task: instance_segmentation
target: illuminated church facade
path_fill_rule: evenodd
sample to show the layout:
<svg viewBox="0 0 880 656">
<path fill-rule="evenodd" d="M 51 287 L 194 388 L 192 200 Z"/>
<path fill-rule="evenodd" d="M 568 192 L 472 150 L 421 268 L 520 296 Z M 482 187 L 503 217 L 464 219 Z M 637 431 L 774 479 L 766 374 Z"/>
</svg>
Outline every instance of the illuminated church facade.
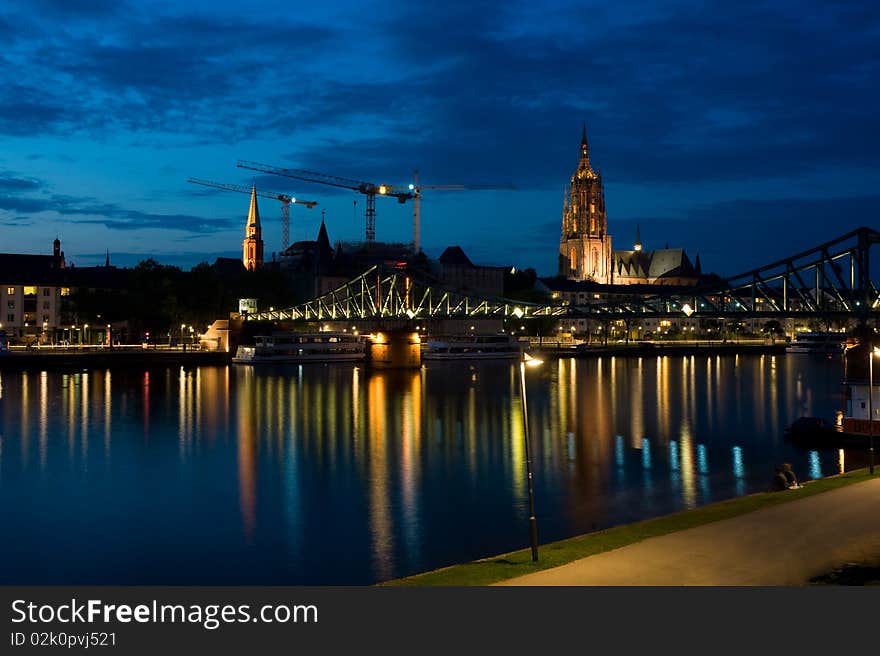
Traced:
<svg viewBox="0 0 880 656">
<path fill-rule="evenodd" d="M 612 250 L 612 237 L 608 232 L 602 175 L 591 166 L 585 125 L 580 146 L 580 156 L 577 168 L 571 177 L 563 202 L 558 275 L 569 280 L 593 282 L 604 285 L 657 284 L 688 285 L 696 284 L 700 276 L 699 255 L 694 266 L 683 249 L 660 249 L 652 251 L 643 250 L 637 228 L 636 240 L 632 250 Z"/>
</svg>

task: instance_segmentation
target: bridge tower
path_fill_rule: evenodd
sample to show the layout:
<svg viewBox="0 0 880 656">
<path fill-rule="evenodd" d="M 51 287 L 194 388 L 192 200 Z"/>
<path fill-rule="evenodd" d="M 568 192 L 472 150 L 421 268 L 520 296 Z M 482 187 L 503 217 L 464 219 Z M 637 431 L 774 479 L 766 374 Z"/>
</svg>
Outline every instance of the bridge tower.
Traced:
<svg viewBox="0 0 880 656">
<path fill-rule="evenodd" d="M 264 247 L 261 232 L 261 228 L 257 198 L 257 194 L 255 184 L 252 188 L 250 205 L 248 217 L 246 225 L 246 236 L 243 242 L 243 265 L 248 270 L 253 270 L 263 265 L 263 255 Z"/>
<path fill-rule="evenodd" d="M 584 124 L 580 149 L 580 159 L 576 170 L 570 179 L 570 184 L 564 200 L 561 233 L 559 263 L 559 275 L 574 280 L 592 280 L 604 284 L 611 282 L 611 237 L 607 233 L 607 222 L 601 173 L 593 169 L 590 163 L 588 143 Z"/>
</svg>

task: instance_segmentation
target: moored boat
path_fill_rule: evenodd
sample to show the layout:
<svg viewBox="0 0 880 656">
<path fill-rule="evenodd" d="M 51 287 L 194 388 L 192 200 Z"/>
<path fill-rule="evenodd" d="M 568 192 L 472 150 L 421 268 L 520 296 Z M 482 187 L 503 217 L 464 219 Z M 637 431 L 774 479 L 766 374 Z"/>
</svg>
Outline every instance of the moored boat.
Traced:
<svg viewBox="0 0 880 656">
<path fill-rule="evenodd" d="M 805 332 L 796 334 L 793 340 L 786 348 L 786 353 L 830 354 L 838 354 L 843 352 L 847 338 L 847 333 L 835 333 Z"/>
<path fill-rule="evenodd" d="M 495 359 L 519 359 L 528 344 L 520 342 L 510 335 L 501 335 L 482 335 L 452 336 L 430 340 L 422 354 L 422 360 L 472 360 Z"/>
<path fill-rule="evenodd" d="M 347 333 L 321 332 L 315 333 L 277 332 L 270 335 L 256 336 L 253 345 L 239 346 L 232 362 L 239 364 L 333 362 L 353 362 L 366 360 L 367 345 L 364 337 Z"/>
</svg>

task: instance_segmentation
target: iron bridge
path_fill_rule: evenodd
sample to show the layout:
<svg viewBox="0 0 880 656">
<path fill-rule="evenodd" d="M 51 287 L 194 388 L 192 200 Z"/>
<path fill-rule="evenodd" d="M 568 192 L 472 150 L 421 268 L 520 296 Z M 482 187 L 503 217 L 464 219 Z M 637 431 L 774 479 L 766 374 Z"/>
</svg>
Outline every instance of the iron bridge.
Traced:
<svg viewBox="0 0 880 656">
<path fill-rule="evenodd" d="M 448 288 L 425 272 L 411 267 L 375 266 L 330 292 L 302 304 L 284 309 L 264 311 L 244 316 L 245 320 L 274 321 L 401 321 L 455 319 L 523 319 L 543 317 L 586 318 L 599 320 L 696 317 L 701 318 L 759 318 L 875 319 L 880 318 L 880 295 L 870 275 L 871 249 L 880 242 L 880 232 L 863 227 L 801 253 L 737 275 L 692 287 L 654 286 L 648 293 L 628 291 L 626 286 L 596 286 L 589 291 L 590 300 L 574 304 L 561 302 L 533 303 L 504 298 L 480 296 Z"/>
</svg>

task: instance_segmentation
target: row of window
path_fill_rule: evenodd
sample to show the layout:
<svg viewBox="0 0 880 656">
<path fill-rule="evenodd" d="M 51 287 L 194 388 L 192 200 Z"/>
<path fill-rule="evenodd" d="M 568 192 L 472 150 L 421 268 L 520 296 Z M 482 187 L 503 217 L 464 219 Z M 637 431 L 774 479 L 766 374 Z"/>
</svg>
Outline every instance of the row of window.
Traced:
<svg viewBox="0 0 880 656">
<path fill-rule="evenodd" d="M 22 288 L 24 296 L 36 296 L 38 292 L 38 288 L 35 286 L 25 286 Z M 42 290 L 42 296 L 48 297 L 52 295 L 52 288 L 44 287 Z M 7 296 L 14 296 L 16 292 L 16 287 L 7 287 Z M 70 292 L 69 288 L 63 287 L 60 290 L 60 296 L 68 296 Z"/>
<path fill-rule="evenodd" d="M 51 308 L 51 302 L 49 301 L 44 301 L 43 304 L 43 309 L 46 310 L 50 310 Z M 15 309 L 15 301 L 8 301 L 7 304 L 8 309 Z"/>
<path fill-rule="evenodd" d="M 17 316 L 13 313 L 8 313 L 7 316 L 7 321 L 11 323 L 15 323 L 15 316 Z M 50 319 L 50 315 L 45 314 L 43 316 L 42 314 L 42 319 L 43 323 L 48 323 Z"/>
</svg>

